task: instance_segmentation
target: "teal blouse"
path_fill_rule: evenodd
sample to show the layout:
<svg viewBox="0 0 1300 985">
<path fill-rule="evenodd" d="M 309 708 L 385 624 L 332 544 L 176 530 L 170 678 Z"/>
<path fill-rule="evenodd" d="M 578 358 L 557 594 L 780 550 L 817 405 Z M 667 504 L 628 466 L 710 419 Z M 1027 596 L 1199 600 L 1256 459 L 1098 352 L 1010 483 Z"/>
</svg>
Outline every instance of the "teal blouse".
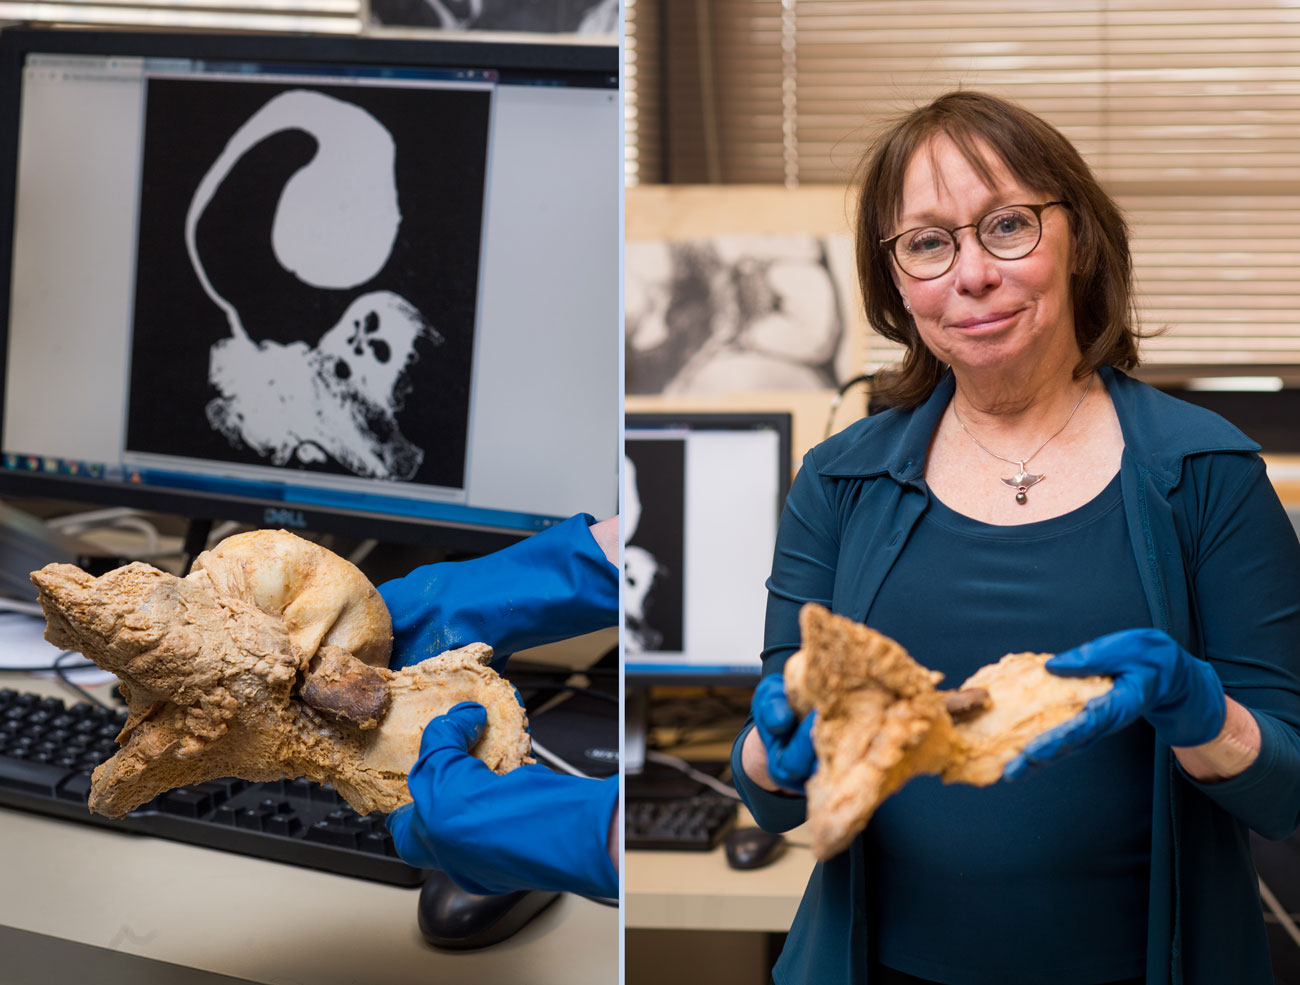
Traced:
<svg viewBox="0 0 1300 985">
<path fill-rule="evenodd" d="M 1254 713 L 1262 733 L 1261 755 L 1243 774 L 1221 783 L 1201 784 L 1182 771 L 1166 745 L 1154 743 L 1146 965 L 1147 985 L 1271 985 L 1272 974 L 1248 835 L 1250 828 L 1269 838 L 1284 838 L 1300 824 L 1300 543 L 1267 478 L 1257 446 L 1220 417 L 1155 390 L 1107 367 L 1100 373 L 1113 401 L 1125 441 L 1119 477 L 1129 546 L 1138 570 L 1150 624 L 1168 632 L 1189 651 L 1213 663 L 1228 693 Z M 949 375 L 922 406 L 865 418 L 808 452 L 786 502 L 769 583 L 764 672 L 778 672 L 799 644 L 797 612 L 812 600 L 862 622 L 931 499 L 923 479 L 926 450 L 954 388 Z M 861 838 L 844 853 L 816 866 L 772 976 L 777 984 L 866 981 L 872 950 L 868 870 Z M 785 831 L 804 821 L 805 801 L 763 791 L 744 776 L 739 757 L 748 722 L 733 748 L 732 766 L 742 796 L 760 826 Z"/>
</svg>

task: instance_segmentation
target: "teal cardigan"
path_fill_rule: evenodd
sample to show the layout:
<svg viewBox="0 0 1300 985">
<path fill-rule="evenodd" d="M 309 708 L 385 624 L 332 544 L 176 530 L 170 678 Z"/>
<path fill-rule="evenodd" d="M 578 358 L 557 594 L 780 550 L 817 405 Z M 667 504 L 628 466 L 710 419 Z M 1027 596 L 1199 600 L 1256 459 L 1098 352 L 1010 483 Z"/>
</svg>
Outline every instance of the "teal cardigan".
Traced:
<svg viewBox="0 0 1300 985">
<path fill-rule="evenodd" d="M 1126 440 L 1119 470 L 1128 528 L 1153 624 L 1214 665 L 1228 693 L 1253 712 L 1262 730 L 1262 753 L 1244 773 L 1221 783 L 1201 784 L 1183 772 L 1167 746 L 1157 743 L 1155 755 L 1147 973 L 1147 985 L 1272 985 L 1272 973 L 1247 829 L 1278 840 L 1300 825 L 1300 543 L 1265 474 L 1257 446 L 1224 420 L 1106 367 L 1101 371 Z M 812 600 L 860 622 L 930 499 L 923 478 L 927 448 L 954 389 L 950 374 L 925 403 L 908 412 L 891 411 L 862 420 L 809 451 L 786 502 L 769 587 L 764 673 L 778 672 L 799 644 L 797 611 Z M 864 850 L 860 838 L 844 854 L 816 865 L 772 978 L 777 984 L 866 982 L 870 951 Z M 763 791 L 742 774 L 739 758 L 748 723 L 733 747 L 732 768 L 744 801 L 762 828 L 786 831 L 805 820 L 805 800 Z"/>
</svg>

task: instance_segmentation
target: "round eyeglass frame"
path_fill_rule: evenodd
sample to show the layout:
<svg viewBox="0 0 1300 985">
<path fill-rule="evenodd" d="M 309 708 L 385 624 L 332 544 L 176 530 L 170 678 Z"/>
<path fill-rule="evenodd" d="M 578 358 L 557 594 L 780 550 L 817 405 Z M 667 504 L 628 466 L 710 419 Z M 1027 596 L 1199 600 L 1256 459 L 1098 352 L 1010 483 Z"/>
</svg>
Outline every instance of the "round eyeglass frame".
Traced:
<svg viewBox="0 0 1300 985">
<path fill-rule="evenodd" d="M 929 225 L 910 228 L 879 242 L 906 275 L 916 280 L 930 280 L 943 276 L 953 268 L 961 247 L 957 233 L 964 228 L 972 228 L 979 246 L 996 259 L 1015 260 L 1026 257 L 1035 250 L 1041 241 L 1043 227 L 1041 215 L 1044 210 L 1051 206 L 1072 207 L 1069 201 L 1057 200 L 1039 204 L 1017 203 L 1000 206 L 980 216 L 976 222 L 954 227 Z M 1023 251 L 1013 256 L 1005 256 L 996 252 L 985 244 L 978 229 L 984 220 L 1000 211 L 1015 208 L 1027 209 L 1033 212 L 1037 221 L 1038 234 L 1033 244 Z M 897 252 L 898 241 L 903 237 L 925 229 L 938 229 L 951 235 L 954 248 L 948 265 L 937 273 L 921 276 L 911 273 L 903 263 Z"/>
</svg>

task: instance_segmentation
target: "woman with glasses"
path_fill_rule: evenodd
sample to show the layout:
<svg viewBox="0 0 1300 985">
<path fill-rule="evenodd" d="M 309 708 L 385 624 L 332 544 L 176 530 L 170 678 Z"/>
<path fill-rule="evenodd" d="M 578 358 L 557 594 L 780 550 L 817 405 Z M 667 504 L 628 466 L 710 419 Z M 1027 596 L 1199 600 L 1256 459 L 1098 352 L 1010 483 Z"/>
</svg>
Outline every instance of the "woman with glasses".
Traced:
<svg viewBox="0 0 1300 985">
<path fill-rule="evenodd" d="M 934 777 L 917 778 L 884 803 L 849 850 L 817 866 L 773 976 L 776 982 L 946 983 L 950 985 L 1267 984 L 1272 977 L 1248 835 L 1284 838 L 1300 818 L 1300 547 L 1251 441 L 1222 419 L 1146 387 L 1125 374 L 1138 362 L 1127 232 L 1121 215 L 1073 146 L 1049 124 L 1013 104 L 977 92 L 954 92 L 906 116 L 884 134 L 865 160 L 857 226 L 857 261 L 870 324 L 907 348 L 901 367 L 876 388 L 892 409 L 859 422 L 809 452 L 788 498 L 770 581 L 763 680 L 732 756 L 736 783 L 761 826 L 784 831 L 804 820 L 803 783 L 816 766 L 807 720 L 795 721 L 779 673 L 800 642 L 796 614 L 815 601 L 899 640 L 917 660 L 956 683 L 1009 651 L 1051 652 L 1056 674 L 1113 674 L 1116 686 L 1071 721 L 1034 741 L 993 787 L 944 786 Z"/>
</svg>

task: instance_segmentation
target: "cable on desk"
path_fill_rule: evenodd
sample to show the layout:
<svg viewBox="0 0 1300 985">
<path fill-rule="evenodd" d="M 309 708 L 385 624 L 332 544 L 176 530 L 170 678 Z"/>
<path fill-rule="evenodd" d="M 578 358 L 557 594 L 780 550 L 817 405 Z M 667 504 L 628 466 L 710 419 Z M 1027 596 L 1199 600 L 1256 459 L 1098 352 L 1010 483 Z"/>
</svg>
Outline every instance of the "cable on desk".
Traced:
<svg viewBox="0 0 1300 985">
<path fill-rule="evenodd" d="M 55 658 L 52 668 L 62 684 L 74 691 L 83 699 L 108 710 L 116 712 L 117 710 L 112 704 L 104 702 L 90 691 L 70 679 L 68 672 L 72 669 L 79 669 L 80 665 L 76 668 L 66 666 L 66 658 L 81 655 L 75 651 L 63 651 Z M 96 666 L 91 662 L 88 666 Z"/>
<path fill-rule="evenodd" d="M 518 678 L 512 681 L 518 689 L 532 691 L 564 692 L 596 698 L 604 701 L 619 704 L 618 696 L 586 686 L 563 683 L 556 684 L 541 682 L 534 682 Z"/>
<path fill-rule="evenodd" d="M 55 668 L 53 662 L 36 665 L 4 666 L 0 668 L 0 673 L 24 673 L 24 674 L 53 672 Z M 93 662 L 85 661 L 85 662 L 69 665 L 61 665 L 64 671 L 86 670 L 98 667 Z M 75 651 L 64 651 L 69 654 Z"/>
<path fill-rule="evenodd" d="M 534 739 L 531 740 L 532 751 L 540 758 L 546 761 L 561 771 L 579 777 L 589 778 L 588 774 L 584 773 Z"/>
<path fill-rule="evenodd" d="M 47 519 L 44 524 L 53 531 L 65 533 L 71 536 L 79 536 L 96 529 L 106 528 L 131 529 L 145 536 L 147 545 L 144 551 L 136 553 L 139 558 L 151 558 L 176 553 L 162 550 L 161 539 L 156 525 L 142 516 L 137 509 L 122 507 L 115 507 L 78 513 Z"/>
<path fill-rule="evenodd" d="M 1259 878 L 1259 889 L 1264 903 L 1283 927 L 1285 931 L 1296 946 L 1300 948 L 1300 931 L 1295 923 L 1263 880 Z"/>
<path fill-rule="evenodd" d="M 645 756 L 646 760 L 676 769 L 683 773 L 692 779 L 732 799 L 741 800 L 740 796 L 735 788 L 691 766 L 686 760 L 654 750 L 647 750 Z"/>
<path fill-rule="evenodd" d="M 39 603 L 9 598 L 0 598 L 0 614 L 7 613 L 19 614 L 31 616 L 43 616 L 43 611 Z"/>
<path fill-rule="evenodd" d="M 378 545 L 378 540 L 373 538 L 368 538 L 361 541 L 347 557 L 348 561 L 359 567 L 365 560 L 375 549 Z"/>
</svg>

